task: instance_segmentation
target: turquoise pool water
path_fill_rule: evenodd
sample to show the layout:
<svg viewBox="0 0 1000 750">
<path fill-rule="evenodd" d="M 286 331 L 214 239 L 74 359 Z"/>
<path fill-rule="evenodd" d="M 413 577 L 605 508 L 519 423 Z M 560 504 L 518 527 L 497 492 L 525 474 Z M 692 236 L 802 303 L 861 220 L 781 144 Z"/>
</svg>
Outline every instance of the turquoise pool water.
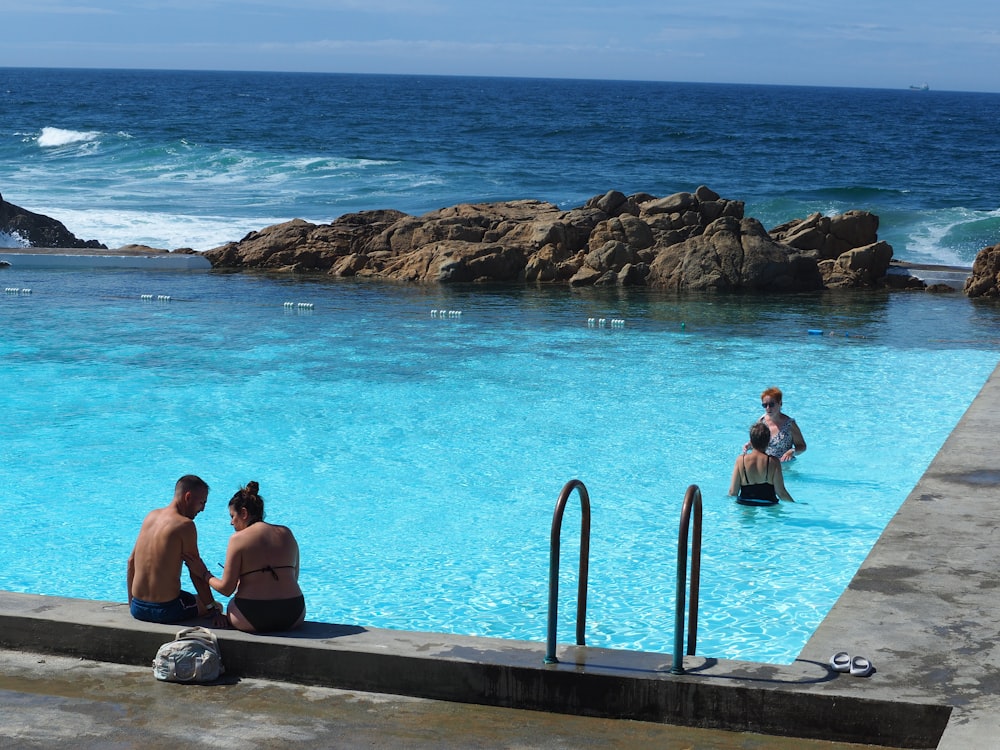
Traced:
<svg viewBox="0 0 1000 750">
<path fill-rule="evenodd" d="M 704 549 L 698 653 L 709 656 L 781 663 L 795 658 L 997 363 L 999 311 L 954 294 L 829 294 L 768 300 L 749 297 L 670 297 L 644 291 L 411 287 L 220 274 L 7 271 L 4 285 L 33 291 L 0 296 L 0 378 L 6 398 L 0 436 L 3 466 L 0 589 L 124 602 L 126 559 L 145 511 L 168 502 L 177 476 L 200 473 L 213 488 L 206 511 L 198 518 L 200 545 L 208 563 L 222 562 L 229 531 L 226 501 L 243 482 L 259 480 L 269 520 L 290 525 L 300 541 L 310 620 L 545 641 L 550 523 L 558 492 L 573 477 L 586 483 L 593 507 L 587 642 L 592 645 L 671 652 L 677 529 L 684 489 L 696 483 L 704 498 Z M 760 408 L 759 392 L 772 383 L 785 390 L 785 411 L 798 419 L 810 447 L 785 478 L 798 503 L 770 509 L 741 508 L 725 495 L 734 458 Z M 579 509 L 574 497 L 565 519 L 560 642 L 572 642 Z"/>
</svg>

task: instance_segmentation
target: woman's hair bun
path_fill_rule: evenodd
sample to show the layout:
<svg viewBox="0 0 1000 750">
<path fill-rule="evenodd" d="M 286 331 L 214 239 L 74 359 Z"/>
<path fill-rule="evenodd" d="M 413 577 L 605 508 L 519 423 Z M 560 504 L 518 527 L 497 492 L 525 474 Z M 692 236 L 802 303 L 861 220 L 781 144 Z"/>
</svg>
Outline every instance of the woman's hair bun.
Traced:
<svg viewBox="0 0 1000 750">
<path fill-rule="evenodd" d="M 259 484 L 255 481 L 251 481 L 247 483 L 246 488 L 250 493 L 254 494 L 258 494 L 259 490 Z"/>
</svg>

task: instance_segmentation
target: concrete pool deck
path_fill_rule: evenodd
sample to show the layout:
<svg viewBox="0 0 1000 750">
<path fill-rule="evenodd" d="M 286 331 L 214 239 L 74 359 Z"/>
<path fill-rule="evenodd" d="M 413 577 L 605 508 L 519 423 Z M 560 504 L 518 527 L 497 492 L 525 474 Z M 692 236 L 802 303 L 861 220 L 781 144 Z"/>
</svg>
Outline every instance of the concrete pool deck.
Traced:
<svg viewBox="0 0 1000 750">
<path fill-rule="evenodd" d="M 560 645 L 558 664 L 544 665 L 545 644 L 313 623 L 290 635 L 255 636 L 218 630 L 229 680 L 264 680 L 512 709 L 523 709 L 597 720 L 630 719 L 660 727 L 665 724 L 838 742 L 951 750 L 994 747 L 1000 742 L 1000 578 L 996 576 L 998 520 L 1000 516 L 1000 468 L 996 464 L 996 435 L 1000 433 L 1000 366 L 992 374 L 892 520 L 837 603 L 791 665 L 776 665 L 718 660 L 704 655 L 684 657 L 685 675 L 671 674 L 672 655 Z M 123 604 L 0 592 L 0 647 L 21 652 L 69 656 L 147 669 L 158 646 L 178 629 L 133 621 Z M 833 671 L 827 662 L 839 650 L 869 657 L 878 671 L 867 679 Z M 255 707 L 267 717 L 268 701 L 262 696 Z M 0 660 L 0 678 L 9 673 Z M 0 713 L 0 733 L 8 718 Z M 638 725 L 622 722 L 630 732 Z"/>
<path fill-rule="evenodd" d="M 133 269 L 156 271 L 209 271 L 212 265 L 201 253 L 189 252 L 173 252 L 137 246 L 114 249 L 97 249 L 85 248 L 77 249 L 30 247 L 26 248 L 0 248 L 0 267 L 9 267 L 16 270 L 61 269 L 112 270 Z"/>
</svg>

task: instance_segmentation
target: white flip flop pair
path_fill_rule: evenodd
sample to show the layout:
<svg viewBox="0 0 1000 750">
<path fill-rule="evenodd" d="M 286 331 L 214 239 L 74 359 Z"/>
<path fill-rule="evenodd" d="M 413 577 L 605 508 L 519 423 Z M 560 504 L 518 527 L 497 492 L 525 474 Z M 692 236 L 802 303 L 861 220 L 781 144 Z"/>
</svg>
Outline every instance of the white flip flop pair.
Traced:
<svg viewBox="0 0 1000 750">
<path fill-rule="evenodd" d="M 868 677 L 876 671 L 874 666 L 868 658 L 863 656 L 856 656 L 852 657 L 846 652 L 838 652 L 833 655 L 830 660 L 830 667 L 835 671 L 849 673 L 854 676 L 863 677 Z"/>
</svg>

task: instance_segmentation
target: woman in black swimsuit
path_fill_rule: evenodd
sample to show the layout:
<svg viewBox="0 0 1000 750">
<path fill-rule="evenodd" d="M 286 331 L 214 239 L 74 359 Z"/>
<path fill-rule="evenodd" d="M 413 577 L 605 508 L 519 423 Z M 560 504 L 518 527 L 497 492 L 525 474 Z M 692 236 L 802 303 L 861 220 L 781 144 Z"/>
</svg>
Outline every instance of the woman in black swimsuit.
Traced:
<svg viewBox="0 0 1000 750">
<path fill-rule="evenodd" d="M 225 596 L 235 593 L 227 612 L 231 626 L 247 632 L 273 632 L 291 629 L 301 624 L 305 616 L 305 601 L 298 584 L 299 564 L 299 548 L 292 532 L 287 527 L 264 523 L 264 507 L 257 482 L 250 482 L 233 496 L 229 504 L 229 511 L 234 532 L 228 545 L 223 575 L 219 577 L 212 576 L 202 561 L 203 574 L 211 587 Z"/>
<path fill-rule="evenodd" d="M 780 461 L 766 453 L 771 436 L 770 429 L 762 422 L 755 422 L 750 429 L 750 443 L 752 451 L 737 458 L 734 467 L 729 491 L 729 495 L 736 495 L 738 503 L 746 505 L 776 505 L 780 499 L 795 502 L 785 487 Z"/>
</svg>

